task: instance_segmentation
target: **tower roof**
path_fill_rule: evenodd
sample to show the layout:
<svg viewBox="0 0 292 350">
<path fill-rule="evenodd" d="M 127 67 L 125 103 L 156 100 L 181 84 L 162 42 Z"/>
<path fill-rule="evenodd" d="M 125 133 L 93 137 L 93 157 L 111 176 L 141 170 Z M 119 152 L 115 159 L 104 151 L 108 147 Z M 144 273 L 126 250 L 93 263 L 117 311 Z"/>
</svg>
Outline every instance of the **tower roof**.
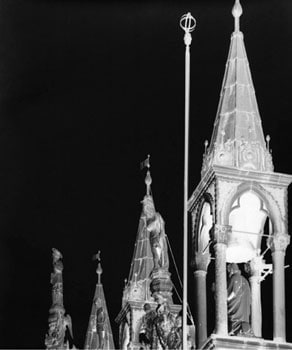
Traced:
<svg viewBox="0 0 292 350">
<path fill-rule="evenodd" d="M 147 212 L 155 212 L 155 208 L 150 186 L 152 181 L 149 169 L 145 178 L 146 190 L 146 194 L 142 202 L 142 211 L 140 216 L 138 229 L 132 261 L 128 280 L 124 292 L 123 303 L 128 300 L 143 301 L 149 301 L 151 297 L 150 294 L 150 275 L 154 266 L 153 261 L 153 257 L 149 240 L 149 233 L 147 230 Z"/>
<path fill-rule="evenodd" d="M 96 286 L 88 327 L 86 337 L 84 348 L 87 349 L 106 349 L 110 350 L 115 348 L 113 338 L 107 307 L 104 293 L 103 286 L 101 282 L 101 277 L 102 271 L 101 264 L 99 263 L 96 271 L 98 275 L 98 282 Z M 99 258 L 99 252 L 98 254 L 98 260 Z"/>
<path fill-rule="evenodd" d="M 204 157 L 202 171 L 202 177 L 212 165 L 220 165 L 242 169 L 265 171 L 273 171 L 273 167 L 271 155 L 266 145 L 256 98 L 242 33 L 239 28 L 239 20 L 242 13 L 242 9 L 239 0 L 236 1 L 232 11 L 234 19 L 235 27 L 231 37 L 231 42 L 223 81 L 217 113 L 210 145 L 206 151 Z"/>
</svg>

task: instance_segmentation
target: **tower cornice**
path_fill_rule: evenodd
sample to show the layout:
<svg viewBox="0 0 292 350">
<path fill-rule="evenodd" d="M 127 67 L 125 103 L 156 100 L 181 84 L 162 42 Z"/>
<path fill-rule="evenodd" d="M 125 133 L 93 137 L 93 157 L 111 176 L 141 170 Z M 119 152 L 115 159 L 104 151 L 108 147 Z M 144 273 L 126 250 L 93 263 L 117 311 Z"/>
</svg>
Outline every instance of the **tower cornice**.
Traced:
<svg viewBox="0 0 292 350">
<path fill-rule="evenodd" d="M 198 185 L 191 196 L 188 202 L 188 211 L 192 208 L 205 190 L 214 179 L 219 177 L 222 179 L 228 179 L 234 181 L 245 181 L 254 182 L 262 184 L 268 184 L 276 187 L 283 188 L 287 188 L 292 181 L 292 175 L 276 172 L 266 172 L 238 169 L 230 167 L 214 165 L 209 168 L 207 172 Z"/>
</svg>

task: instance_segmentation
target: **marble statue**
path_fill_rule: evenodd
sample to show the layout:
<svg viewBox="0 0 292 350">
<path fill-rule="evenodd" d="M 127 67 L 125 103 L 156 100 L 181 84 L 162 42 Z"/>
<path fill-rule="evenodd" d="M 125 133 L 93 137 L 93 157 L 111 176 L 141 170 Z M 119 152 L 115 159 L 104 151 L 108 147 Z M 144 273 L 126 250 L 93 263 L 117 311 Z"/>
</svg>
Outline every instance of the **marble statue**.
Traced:
<svg viewBox="0 0 292 350">
<path fill-rule="evenodd" d="M 233 263 L 229 263 L 227 267 L 228 275 L 227 293 L 228 321 L 228 327 L 229 335 L 252 336 L 253 334 L 252 330 L 250 326 L 250 316 L 251 300 L 250 287 L 248 282 L 246 278 L 240 274 L 241 272 L 237 264 Z"/>
</svg>

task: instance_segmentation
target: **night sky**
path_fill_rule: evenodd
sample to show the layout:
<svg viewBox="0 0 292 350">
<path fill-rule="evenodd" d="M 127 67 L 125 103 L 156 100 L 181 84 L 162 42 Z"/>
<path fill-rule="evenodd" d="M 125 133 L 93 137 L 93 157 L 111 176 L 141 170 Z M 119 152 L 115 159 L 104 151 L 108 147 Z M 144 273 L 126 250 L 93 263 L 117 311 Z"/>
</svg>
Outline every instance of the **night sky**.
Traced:
<svg viewBox="0 0 292 350">
<path fill-rule="evenodd" d="M 50 274 L 52 270 L 51 247 L 62 251 L 64 267 L 64 306 L 72 318 L 75 346 L 83 347 L 97 277 L 92 255 L 102 250 L 103 283 L 114 334 L 117 341 L 118 328 L 114 320 L 120 310 L 124 279 L 128 276 L 145 188 L 144 182 L 145 172 L 139 170 L 139 164 L 150 152 L 153 195 L 156 207 L 166 221 L 166 229 L 177 263 L 182 272 L 183 205 L 184 90 L 184 53 L 183 32 L 179 26 L 180 16 L 189 11 L 198 20 L 191 47 L 190 175 L 190 194 L 199 182 L 205 140 L 211 137 L 233 26 L 231 11 L 233 0 L 163 1 L 106 1 L 0 0 L 0 264 L 1 278 L 0 301 L 0 348 L 42 348 L 48 325 L 47 320 L 51 303 Z M 274 165 L 277 172 L 292 174 L 291 99 L 292 63 L 292 5 L 291 0 L 242 0 L 243 12 L 241 24 L 265 134 L 270 134 Z M 264 312 L 264 335 L 272 338 L 271 275 L 262 284 Z M 292 302 L 291 267 L 286 270 L 287 340 L 292 342 Z M 285 264 L 292 264 L 292 249 L 289 245 Z M 290 223 L 292 210 L 292 193 L 290 189 Z M 192 308 L 193 289 L 190 285 L 190 304 Z"/>
</svg>

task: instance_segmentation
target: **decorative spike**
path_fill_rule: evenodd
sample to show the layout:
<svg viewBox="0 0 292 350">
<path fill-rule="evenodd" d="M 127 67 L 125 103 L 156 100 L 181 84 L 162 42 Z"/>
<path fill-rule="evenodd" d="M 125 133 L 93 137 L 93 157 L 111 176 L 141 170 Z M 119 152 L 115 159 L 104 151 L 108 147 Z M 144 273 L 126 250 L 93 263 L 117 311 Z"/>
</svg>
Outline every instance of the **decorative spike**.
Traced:
<svg viewBox="0 0 292 350">
<path fill-rule="evenodd" d="M 235 20 L 235 32 L 238 32 L 240 30 L 239 19 L 243 12 L 241 4 L 240 4 L 239 0 L 236 0 L 234 5 L 232 9 L 232 14 Z"/>
<path fill-rule="evenodd" d="M 207 151 L 207 148 L 209 143 L 208 140 L 205 140 L 204 144 L 205 150 L 204 154 L 205 153 L 206 155 Z"/>
<path fill-rule="evenodd" d="M 270 135 L 267 135 L 266 137 L 267 147 L 268 151 L 270 151 L 270 138 L 271 140 Z"/>
</svg>

